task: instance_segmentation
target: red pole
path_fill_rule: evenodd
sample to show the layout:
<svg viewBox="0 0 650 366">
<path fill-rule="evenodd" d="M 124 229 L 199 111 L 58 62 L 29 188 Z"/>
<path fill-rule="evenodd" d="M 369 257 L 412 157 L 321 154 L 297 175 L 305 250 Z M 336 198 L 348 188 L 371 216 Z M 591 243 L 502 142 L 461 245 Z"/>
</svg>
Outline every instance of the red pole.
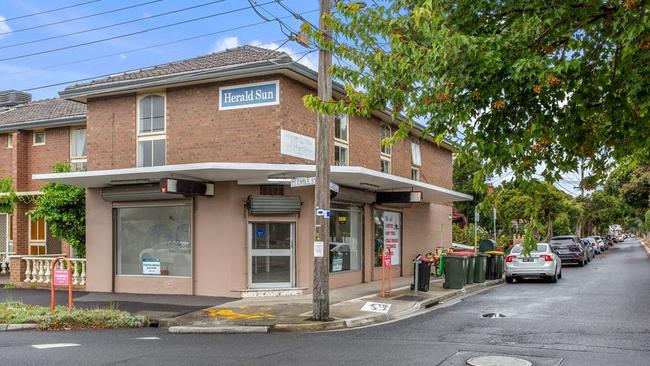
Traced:
<svg viewBox="0 0 650 366">
<path fill-rule="evenodd" d="M 72 268 L 71 263 L 68 258 L 64 257 L 57 257 L 53 262 L 50 270 L 51 276 L 50 280 L 51 286 L 50 284 L 51 294 L 51 311 L 55 311 L 55 297 L 54 274 L 55 269 L 57 263 L 62 259 L 66 261 L 67 266 L 67 270 L 68 298 L 68 307 L 70 310 L 73 306 L 72 297 Z"/>
</svg>

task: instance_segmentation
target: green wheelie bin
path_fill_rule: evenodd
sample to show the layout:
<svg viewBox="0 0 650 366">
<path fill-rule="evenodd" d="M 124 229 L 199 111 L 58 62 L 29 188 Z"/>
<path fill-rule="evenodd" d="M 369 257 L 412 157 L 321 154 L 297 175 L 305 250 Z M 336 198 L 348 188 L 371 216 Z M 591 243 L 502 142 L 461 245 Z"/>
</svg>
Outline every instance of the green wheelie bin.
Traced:
<svg viewBox="0 0 650 366">
<path fill-rule="evenodd" d="M 486 269 L 486 263 L 488 256 L 488 255 L 482 253 L 478 253 L 476 256 L 475 261 L 474 282 L 477 283 L 484 283 L 485 281 Z"/>
<path fill-rule="evenodd" d="M 465 274 L 466 276 L 466 284 L 473 284 L 474 282 L 475 260 L 475 253 L 470 251 L 460 251 L 451 253 L 453 255 L 463 256 L 467 258 L 467 265 Z"/>
<path fill-rule="evenodd" d="M 486 275 L 486 279 L 490 280 L 499 279 L 503 278 L 504 266 L 504 252 L 500 251 L 489 251 L 484 253 L 490 255 L 488 262 L 488 266 Z"/>
<path fill-rule="evenodd" d="M 453 255 L 445 255 L 444 260 L 444 267 L 445 281 L 443 284 L 443 288 L 448 289 L 462 289 L 465 285 L 466 281 L 466 277 L 467 259 L 465 256 Z"/>
</svg>

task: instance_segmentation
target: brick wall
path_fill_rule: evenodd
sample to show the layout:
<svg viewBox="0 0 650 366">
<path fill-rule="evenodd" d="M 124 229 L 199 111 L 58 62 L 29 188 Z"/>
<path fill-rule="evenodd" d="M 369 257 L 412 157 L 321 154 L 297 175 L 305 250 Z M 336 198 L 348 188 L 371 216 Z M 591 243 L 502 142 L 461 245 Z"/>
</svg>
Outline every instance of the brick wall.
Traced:
<svg viewBox="0 0 650 366">
<path fill-rule="evenodd" d="M 12 169 L 13 163 L 13 153 L 11 148 L 7 148 L 7 141 L 9 134 L 0 134 L 0 178 L 13 177 L 13 173 Z"/>
<path fill-rule="evenodd" d="M 45 145 L 33 145 L 33 131 L 25 131 L 27 143 L 27 181 L 28 182 L 26 191 L 38 191 L 46 182 L 31 180 L 32 174 L 51 173 L 55 164 L 59 162 L 65 162 L 69 161 L 70 155 L 70 142 L 69 127 L 61 127 L 57 128 L 45 129 Z M 24 164 L 23 161 L 18 160 L 19 164 Z M 18 166 L 19 170 L 23 169 L 23 166 Z"/>
<path fill-rule="evenodd" d="M 122 96 L 92 99 L 87 102 L 87 127 L 88 159 L 88 170 L 99 170 L 136 167 L 136 114 L 135 93 Z"/>
<path fill-rule="evenodd" d="M 166 164 L 176 164 L 206 162 L 313 163 L 306 160 L 280 154 L 280 128 L 312 137 L 316 136 L 316 114 L 309 111 L 303 105 L 302 96 L 316 92 L 306 85 L 281 75 L 172 88 L 165 90 L 166 99 Z M 88 102 L 88 126 L 89 170 L 136 167 L 136 111 L 137 95 L 130 94 L 124 96 L 93 99 Z M 280 105 L 220 111 L 218 107 L 219 87 L 269 80 L 280 80 Z M 379 119 L 355 117 L 350 120 L 350 165 L 365 167 L 376 170 L 380 169 Z M 421 141 L 422 165 L 421 171 L 422 181 L 451 188 L 451 152 L 438 147 L 429 141 Z M 411 177 L 411 139 L 406 139 L 393 145 L 392 162 L 392 173 L 407 178 Z M 334 143 L 329 156 L 334 159 Z M 332 141 L 334 132 L 332 127 Z"/>
</svg>

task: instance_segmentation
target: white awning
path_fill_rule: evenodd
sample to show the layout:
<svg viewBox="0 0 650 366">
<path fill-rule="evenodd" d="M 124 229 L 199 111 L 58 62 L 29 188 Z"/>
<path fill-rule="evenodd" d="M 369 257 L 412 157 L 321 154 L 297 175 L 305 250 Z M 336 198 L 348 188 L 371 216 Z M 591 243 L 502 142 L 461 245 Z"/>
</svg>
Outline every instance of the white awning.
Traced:
<svg viewBox="0 0 650 366">
<path fill-rule="evenodd" d="M 285 179 L 301 177 L 311 177 L 315 175 L 315 166 L 303 164 L 232 163 L 198 163 L 194 164 L 186 164 L 79 172 L 40 174 L 34 174 L 32 178 L 36 180 L 73 185 L 88 188 L 97 188 L 131 184 L 141 184 L 158 182 L 162 177 L 170 177 L 192 179 L 215 182 L 228 181 L 235 181 L 242 185 L 275 184 Z M 454 201 L 464 201 L 471 200 L 472 196 L 430 184 L 388 174 L 357 166 L 332 166 L 331 171 L 331 180 L 339 185 L 371 191 L 423 191 L 423 200 L 430 203 L 447 204 Z"/>
</svg>

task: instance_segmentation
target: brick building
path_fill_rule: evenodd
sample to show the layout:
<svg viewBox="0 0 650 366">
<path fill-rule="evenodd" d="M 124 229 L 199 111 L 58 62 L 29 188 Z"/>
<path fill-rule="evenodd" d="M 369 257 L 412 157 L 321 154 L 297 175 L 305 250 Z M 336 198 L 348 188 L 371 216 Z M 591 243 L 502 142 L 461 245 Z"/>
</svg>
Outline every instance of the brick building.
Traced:
<svg viewBox="0 0 650 366">
<path fill-rule="evenodd" d="M 0 92 L 0 178 L 11 178 L 19 200 L 13 214 L 0 213 L 0 252 L 4 254 L 0 262 L 8 263 L 6 254 L 34 255 L 70 254 L 68 246 L 52 236 L 45 220 L 31 220 L 29 213 L 33 208 L 33 202 L 44 182 L 32 179 L 32 174 L 50 173 L 57 162 L 70 162 L 75 170 L 84 170 L 86 163 L 86 116 L 86 104 L 62 99 L 31 101 L 29 94 L 14 91 Z"/>
<path fill-rule="evenodd" d="M 62 98 L 87 105 L 88 171 L 59 174 L 35 174 L 35 179 L 79 185 L 87 188 L 87 289 L 92 291 L 240 296 L 254 295 L 271 289 L 293 293 L 311 289 L 314 250 L 313 231 L 316 210 L 310 177 L 314 177 L 316 115 L 303 107 L 302 96 L 316 92 L 317 73 L 293 61 L 284 53 L 248 46 L 71 86 L 60 93 Z M 409 137 L 388 148 L 379 142 L 398 127 L 388 114 L 379 112 L 369 118 L 337 116 L 331 139 L 332 177 L 331 246 L 322 250 L 329 253 L 332 288 L 378 279 L 384 245 L 394 252 L 392 263 L 394 276 L 412 275 L 411 259 L 416 255 L 451 243 L 451 201 L 472 199 L 452 190 L 452 147 L 446 143 L 438 145 L 414 127 Z M 411 192 L 416 203 L 401 203 L 392 192 Z M 341 85 L 335 85 L 335 97 L 343 98 Z M 196 194 L 170 193 L 190 189 Z"/>
</svg>

